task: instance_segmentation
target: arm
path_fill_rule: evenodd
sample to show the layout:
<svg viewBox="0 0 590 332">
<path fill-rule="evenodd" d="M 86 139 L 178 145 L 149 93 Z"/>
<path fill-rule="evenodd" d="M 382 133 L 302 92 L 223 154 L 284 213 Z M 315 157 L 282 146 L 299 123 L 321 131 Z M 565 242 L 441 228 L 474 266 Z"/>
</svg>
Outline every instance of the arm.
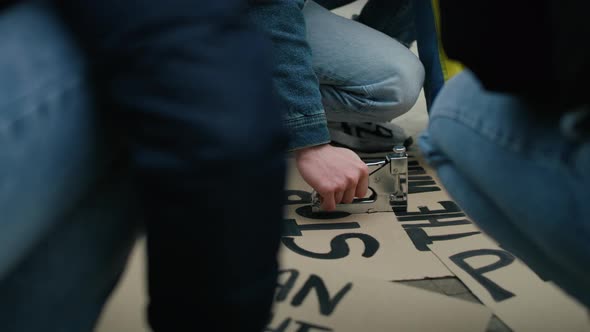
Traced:
<svg viewBox="0 0 590 332">
<path fill-rule="evenodd" d="M 319 83 L 312 66 L 311 51 L 306 39 L 306 27 L 302 11 L 304 0 L 267 0 L 253 3 L 249 13 L 255 24 L 271 37 L 274 55 L 273 79 L 276 93 L 284 111 L 284 121 L 290 136 L 289 150 L 295 151 L 296 165 L 304 180 L 323 197 L 323 208 L 332 211 L 339 202 L 350 203 L 355 196 L 364 197 L 368 188 L 368 168 L 355 153 L 347 149 L 333 147 L 328 144 L 330 139 L 320 93 Z"/>
<path fill-rule="evenodd" d="M 260 29 L 270 37 L 273 49 L 273 79 L 275 90 L 284 114 L 284 122 L 290 137 L 289 150 L 293 150 L 328 143 L 330 139 L 320 93 L 318 80 L 313 69 L 311 49 L 306 40 L 306 27 L 302 11 L 304 0 L 253 0 L 249 13 L 252 20 Z"/>
</svg>

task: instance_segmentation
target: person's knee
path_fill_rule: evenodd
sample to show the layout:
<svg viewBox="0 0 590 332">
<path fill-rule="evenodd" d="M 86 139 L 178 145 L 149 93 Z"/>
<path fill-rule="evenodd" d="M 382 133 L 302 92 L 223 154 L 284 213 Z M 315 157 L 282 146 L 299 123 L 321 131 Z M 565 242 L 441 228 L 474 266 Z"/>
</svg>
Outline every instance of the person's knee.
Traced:
<svg viewBox="0 0 590 332">
<path fill-rule="evenodd" d="M 430 118 L 437 117 L 441 111 L 447 113 L 451 111 L 458 112 L 462 109 L 469 109 L 464 105 L 469 105 L 473 107 L 479 107 L 471 104 L 478 103 L 478 101 L 485 97 L 485 93 L 476 77 L 468 70 L 464 70 L 446 82 L 436 97 L 430 110 Z"/>
<path fill-rule="evenodd" d="M 367 86 L 370 97 L 369 102 L 370 104 L 368 108 L 378 117 L 384 121 L 389 121 L 409 111 L 415 104 L 420 95 L 423 86 L 424 78 L 424 69 L 420 61 L 414 55 L 410 54 L 409 56 L 392 60 L 383 65 L 381 77 L 377 82 Z"/>
<path fill-rule="evenodd" d="M 438 154 L 442 151 L 434 151 L 444 149 L 448 142 L 455 141 L 462 126 L 457 127 L 458 124 L 463 122 L 472 123 L 475 115 L 472 110 L 476 110 L 480 109 L 476 104 L 482 97 L 477 82 L 469 72 L 462 72 L 446 82 L 444 86 L 436 97 L 435 101 L 429 111 L 429 116 L 427 134 L 422 146 L 425 150 L 432 151 L 433 154 Z"/>
<path fill-rule="evenodd" d="M 398 108 L 404 111 L 404 113 L 411 109 L 415 104 L 419 96 L 423 86 L 425 73 L 423 65 L 414 55 L 412 58 L 408 57 L 407 61 L 401 62 L 396 65 L 395 68 L 391 69 L 392 73 L 397 75 L 398 81 L 396 85 L 397 89 L 397 100 Z"/>
</svg>

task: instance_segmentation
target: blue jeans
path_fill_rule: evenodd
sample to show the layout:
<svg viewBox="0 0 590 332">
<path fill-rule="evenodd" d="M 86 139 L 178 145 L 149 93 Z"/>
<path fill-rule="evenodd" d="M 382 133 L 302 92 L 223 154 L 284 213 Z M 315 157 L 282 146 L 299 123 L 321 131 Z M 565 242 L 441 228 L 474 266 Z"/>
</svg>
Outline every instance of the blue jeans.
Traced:
<svg viewBox="0 0 590 332">
<path fill-rule="evenodd" d="M 291 138 L 289 146 L 290 150 L 327 143 L 330 139 L 326 121 L 365 122 L 387 122 L 411 109 L 418 98 L 424 78 L 424 70 L 417 57 L 400 43 L 384 34 L 357 22 L 334 14 L 312 1 L 293 0 L 254 1 L 250 13 L 251 19 L 273 40 L 274 62 L 273 76 L 275 88 L 285 114 L 285 124 Z"/>
<path fill-rule="evenodd" d="M 36 2 L 26 2 L 0 12 L 0 140 L 0 331 L 91 331 L 104 303 L 119 277 L 139 229 L 132 191 L 125 168 L 118 165 L 119 155 L 101 118 L 94 109 L 94 97 L 88 79 L 87 64 L 68 36 L 66 30 L 49 8 Z"/>
<path fill-rule="evenodd" d="M 586 305 L 590 305 L 590 205 L 588 201 L 590 194 L 590 135 L 576 129 L 575 124 L 585 120 L 588 126 L 589 110 L 558 116 L 541 116 L 532 103 L 517 97 L 485 91 L 471 72 L 466 71 L 447 82 L 434 103 L 428 128 L 418 141 L 421 148 L 451 195 L 483 230 L 526 263 L 541 276 L 553 281 L 571 295 Z"/>
<path fill-rule="evenodd" d="M 424 70 L 418 58 L 408 48 L 387 35 L 358 22 L 337 15 L 310 0 L 306 4 L 303 11 L 307 29 L 307 39 L 312 51 L 312 62 L 314 70 L 319 80 L 322 102 L 328 121 L 351 122 L 387 122 L 409 111 L 415 103 L 422 88 L 424 77 Z"/>
</svg>

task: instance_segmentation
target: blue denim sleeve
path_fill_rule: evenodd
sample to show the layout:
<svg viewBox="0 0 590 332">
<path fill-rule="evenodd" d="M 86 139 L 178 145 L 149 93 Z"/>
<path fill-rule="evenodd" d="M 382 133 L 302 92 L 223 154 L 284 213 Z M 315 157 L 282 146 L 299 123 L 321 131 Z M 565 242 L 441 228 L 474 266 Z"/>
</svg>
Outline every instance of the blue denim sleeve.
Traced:
<svg viewBox="0 0 590 332">
<path fill-rule="evenodd" d="M 330 139 L 320 93 L 318 80 L 312 67 L 311 50 L 306 40 L 306 30 L 304 18 L 301 11 L 304 5 L 305 0 L 265 0 L 265 1 L 251 1 L 250 16 L 256 25 L 270 36 L 272 42 L 274 59 L 273 78 L 276 93 L 284 111 L 284 122 L 290 138 L 289 150 L 295 150 L 305 147 L 328 143 Z"/>
</svg>

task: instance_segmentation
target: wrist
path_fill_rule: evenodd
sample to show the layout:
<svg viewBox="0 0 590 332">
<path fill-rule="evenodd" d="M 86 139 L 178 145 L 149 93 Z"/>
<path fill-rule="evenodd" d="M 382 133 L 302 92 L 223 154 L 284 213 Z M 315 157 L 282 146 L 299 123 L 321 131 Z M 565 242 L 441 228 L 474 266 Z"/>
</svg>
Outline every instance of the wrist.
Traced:
<svg viewBox="0 0 590 332">
<path fill-rule="evenodd" d="M 329 145 L 328 143 L 324 143 L 324 144 L 309 146 L 293 151 L 294 154 L 296 159 L 298 159 L 303 156 L 321 149 L 324 148 Z"/>
</svg>

